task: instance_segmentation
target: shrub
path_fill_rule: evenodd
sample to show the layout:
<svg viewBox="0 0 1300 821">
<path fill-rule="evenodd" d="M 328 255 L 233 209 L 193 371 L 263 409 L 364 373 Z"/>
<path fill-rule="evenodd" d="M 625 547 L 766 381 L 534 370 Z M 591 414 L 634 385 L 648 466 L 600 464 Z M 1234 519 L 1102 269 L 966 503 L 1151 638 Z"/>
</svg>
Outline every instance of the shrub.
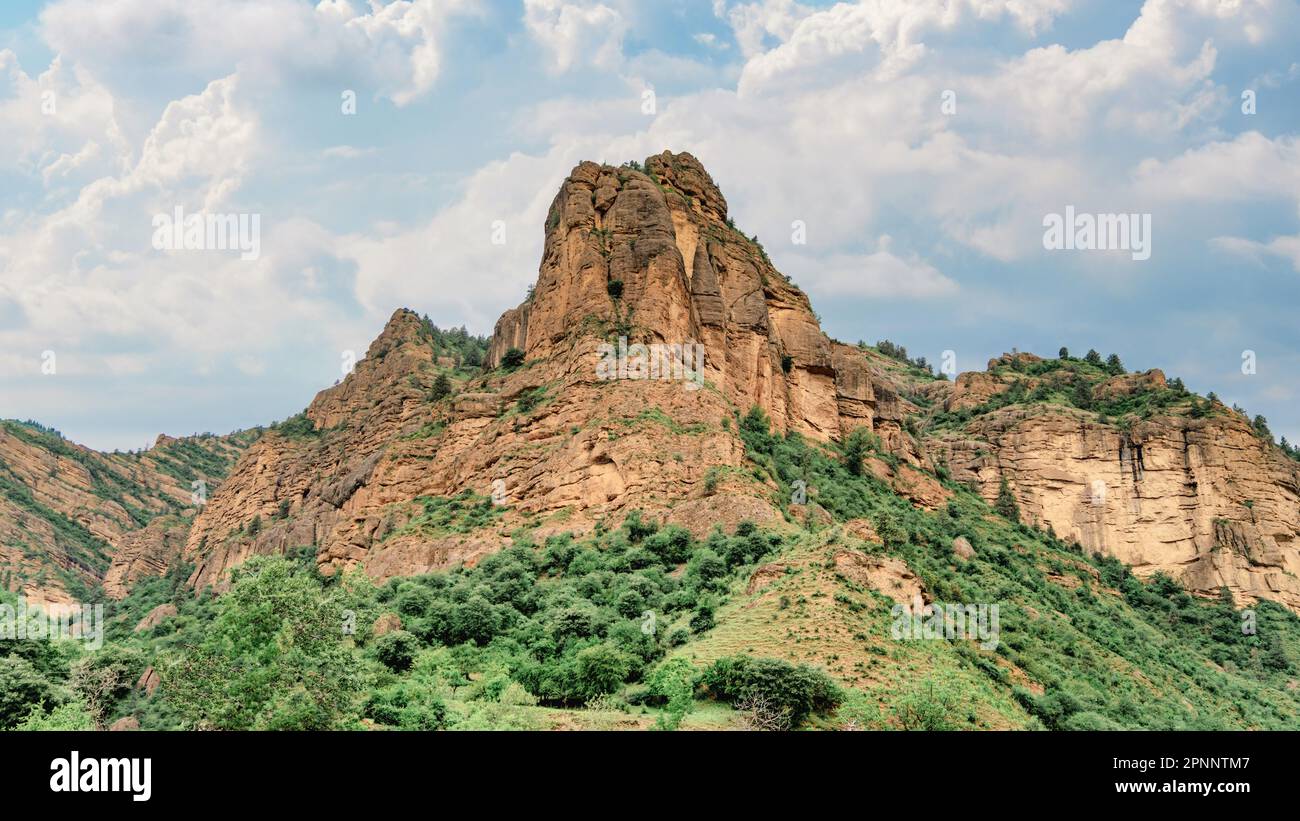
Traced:
<svg viewBox="0 0 1300 821">
<path fill-rule="evenodd" d="M 710 468 L 706 474 L 704 481 L 704 492 L 706 496 L 711 496 L 716 492 L 720 477 L 720 472 L 716 466 Z M 727 422 L 726 417 L 723 422 Z"/>
<path fill-rule="evenodd" d="M 1001 480 L 998 496 L 995 502 L 995 510 L 1001 515 L 1014 522 L 1020 522 L 1020 513 L 1016 499 L 1009 487 L 1005 475 Z"/>
<path fill-rule="evenodd" d="M 56 707 L 47 714 L 43 712 L 40 705 L 33 704 L 27 718 L 15 728 L 20 731 L 90 731 L 95 729 L 94 721 L 83 705 L 78 702 L 69 702 Z"/>
<path fill-rule="evenodd" d="M 137 648 L 109 645 L 92 654 L 84 657 L 71 667 L 70 684 L 81 700 L 97 729 L 105 729 L 118 704 L 129 694 L 144 666 L 143 654 Z"/>
<path fill-rule="evenodd" d="M 632 667 L 630 659 L 621 651 L 609 644 L 598 644 L 580 651 L 576 657 L 576 667 L 577 681 L 581 693 L 589 698 L 612 692 L 618 689 L 630 673 Z"/>
<path fill-rule="evenodd" d="M 674 564 L 679 564 L 686 561 L 690 558 L 691 538 L 689 531 L 679 525 L 670 525 L 663 530 L 654 534 L 645 540 L 645 548 L 665 563 Z"/>
<path fill-rule="evenodd" d="M 901 729 L 908 730 L 937 731 L 949 731 L 959 729 L 959 724 L 954 721 L 952 717 L 957 707 L 955 695 L 948 689 L 941 687 L 936 689 L 934 682 L 927 682 L 922 686 L 905 694 L 894 704 L 891 713 Z"/>
<path fill-rule="evenodd" d="M 870 449 L 871 439 L 870 432 L 864 427 L 859 427 L 851 431 L 844 441 L 843 448 L 843 455 L 844 465 L 851 475 L 858 476 L 862 474 L 863 460 Z"/>
<path fill-rule="evenodd" d="M 439 374 L 436 378 L 430 390 L 430 400 L 436 402 L 452 394 L 452 385 L 446 374 Z"/>
<path fill-rule="evenodd" d="M 435 593 L 424 585 L 407 582 L 400 585 L 395 603 L 398 613 L 403 616 L 420 618 L 428 615 L 435 601 Z"/>
<path fill-rule="evenodd" d="M 389 669 L 397 673 L 404 672 L 410 668 L 420 648 L 420 642 L 415 636 L 404 630 L 395 630 L 380 637 L 375 643 L 375 652 L 377 659 Z"/>
<path fill-rule="evenodd" d="M 650 696 L 666 703 L 664 713 L 659 716 L 656 725 L 657 729 L 676 730 L 693 705 L 695 669 L 685 658 L 675 658 L 664 663 L 647 679 Z"/>
<path fill-rule="evenodd" d="M 519 413 L 527 413 L 535 408 L 544 396 L 544 391 L 537 388 L 528 388 L 519 393 L 516 406 Z"/>
<path fill-rule="evenodd" d="M 53 698 L 53 689 L 49 681 L 37 672 L 27 660 L 13 655 L 0 659 L 0 730 L 11 730 L 27 718 L 32 707 Z"/>
<path fill-rule="evenodd" d="M 686 571 L 688 576 L 696 578 L 707 587 L 716 581 L 725 577 L 728 571 L 726 561 L 709 548 L 701 548 L 694 553 L 690 560 Z"/>
<path fill-rule="evenodd" d="M 428 686 L 413 682 L 403 682 L 373 692 L 367 697 L 363 710 L 364 716 L 380 724 L 407 730 L 427 731 L 441 729 L 446 726 L 446 706 L 440 697 Z"/>
<path fill-rule="evenodd" d="M 736 656 L 719 659 L 701 675 L 700 683 L 716 699 L 733 703 L 752 703 L 759 700 L 787 717 L 791 728 L 799 726 L 812 714 L 829 712 L 837 708 L 843 699 L 843 693 L 830 677 L 821 671 L 802 664 L 797 666 L 779 659 Z"/>
<path fill-rule="evenodd" d="M 525 355 L 523 351 L 518 348 L 512 347 L 505 352 L 501 360 L 501 367 L 508 369 L 515 369 L 521 366 L 525 360 Z"/>
<path fill-rule="evenodd" d="M 693 632 L 702 633 L 713 628 L 716 623 L 716 619 L 714 610 L 711 606 L 705 605 L 701 605 L 695 612 L 690 621 L 690 628 Z"/>
</svg>

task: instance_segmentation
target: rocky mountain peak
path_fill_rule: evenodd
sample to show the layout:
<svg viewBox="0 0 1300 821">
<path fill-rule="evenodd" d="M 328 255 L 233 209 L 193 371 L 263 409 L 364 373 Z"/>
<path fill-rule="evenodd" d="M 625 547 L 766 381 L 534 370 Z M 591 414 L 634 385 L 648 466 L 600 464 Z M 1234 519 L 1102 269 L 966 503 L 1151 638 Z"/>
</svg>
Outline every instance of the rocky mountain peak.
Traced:
<svg viewBox="0 0 1300 821">
<path fill-rule="evenodd" d="M 381 332 L 372 342 L 367 351 L 367 359 L 374 359 L 380 357 L 385 353 L 404 344 L 420 342 L 423 338 L 424 322 L 418 314 L 408 308 L 397 308 L 389 319 Z"/>
<path fill-rule="evenodd" d="M 498 319 L 482 376 L 460 377 L 449 397 L 431 388 L 446 368 L 426 341 L 427 323 L 412 311 L 397 310 L 351 374 L 318 395 L 306 412 L 312 429 L 267 437 L 251 450 L 193 526 L 185 553 L 199 565 L 194 584 L 214 584 L 248 555 L 315 543 L 325 573 L 360 564 L 376 578 L 423 572 L 477 559 L 497 549 L 516 526 L 579 532 L 634 509 L 701 533 L 746 519 L 779 528 L 786 518 L 770 484 L 753 476 L 738 429 L 741 417 L 757 408 L 781 434 L 790 430 L 821 444 L 843 440 L 861 427 L 879 451 L 868 468 L 899 494 L 927 510 L 943 509 L 957 481 L 993 500 L 1006 482 L 1027 519 L 1093 551 L 1116 556 L 1144 572 L 1165 571 L 1208 593 L 1226 585 L 1239 599 L 1274 598 L 1300 608 L 1299 481 L 1295 465 L 1261 443 L 1246 422 L 1168 382 L 1159 370 L 1133 375 L 1079 360 L 1050 360 L 1014 350 L 951 383 L 885 349 L 844 345 L 823 334 L 806 295 L 777 270 L 760 243 L 733 226 L 725 199 L 702 164 L 690 154 L 665 152 L 625 166 L 580 162 L 560 186 L 546 217 L 544 250 L 530 298 Z M 609 354 L 657 344 L 700 347 L 701 383 L 600 368 Z M 494 514 L 476 529 L 438 523 L 423 500 L 439 498 L 495 499 Z M 523 365 L 502 367 L 506 351 L 523 351 Z"/>
</svg>

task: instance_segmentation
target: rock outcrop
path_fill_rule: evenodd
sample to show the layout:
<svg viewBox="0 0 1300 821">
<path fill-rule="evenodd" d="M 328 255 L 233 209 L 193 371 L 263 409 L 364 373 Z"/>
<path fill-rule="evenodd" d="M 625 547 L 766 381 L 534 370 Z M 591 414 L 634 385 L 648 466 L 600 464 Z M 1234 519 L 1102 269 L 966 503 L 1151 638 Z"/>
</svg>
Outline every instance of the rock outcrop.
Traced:
<svg viewBox="0 0 1300 821">
<path fill-rule="evenodd" d="M 315 544 L 324 573 L 361 565 L 376 579 L 423 572 L 471 561 L 506 544 L 508 532 L 526 520 L 544 532 L 583 529 L 636 507 L 702 533 L 729 519 L 781 523 L 765 488 L 750 480 L 706 492 L 705 479 L 713 469 L 743 466 L 745 452 L 737 433 L 737 418 L 755 405 L 767 413 L 778 430 L 795 430 L 818 440 L 837 439 L 856 426 L 871 428 L 919 462 L 901 427 L 906 407 L 880 365 L 862 350 L 832 342 L 821 330 L 806 295 L 775 270 L 760 246 L 732 227 L 723 195 L 693 156 L 664 152 L 637 168 L 580 163 L 563 183 L 550 208 L 539 276 L 528 300 L 499 319 L 487 359 L 495 370 L 467 384 L 451 399 L 430 402 L 427 392 L 437 370 L 414 313 L 398 311 L 354 371 L 339 385 L 321 392 L 307 410 L 310 435 L 270 433 L 251 449 L 193 525 L 184 555 L 197 564 L 193 584 L 220 586 L 228 570 L 253 555 Z M 494 525 L 467 531 L 430 524 L 421 499 L 454 497 L 466 491 L 503 502 Z M 498 367 L 511 347 L 524 351 L 526 365 L 512 370 Z M 639 373 L 635 358 L 664 352 L 668 357 Z"/>
<path fill-rule="evenodd" d="M 45 607 L 73 602 L 69 587 L 93 586 L 105 581 L 111 596 L 125 595 L 125 584 L 149 573 L 161 573 L 178 552 L 189 523 L 184 519 L 197 511 L 194 482 L 201 482 L 205 493 L 214 489 L 257 431 L 242 432 L 227 436 L 159 437 L 153 448 L 137 453 L 101 453 L 70 442 L 57 433 L 32 424 L 0 421 L 0 585 L 27 598 L 29 604 Z"/>
<path fill-rule="evenodd" d="M 563 182 L 549 210 L 539 276 L 525 303 L 502 314 L 486 357 L 492 370 L 459 386 L 455 396 L 435 401 L 428 394 L 440 366 L 414 313 L 398 311 L 352 374 L 314 399 L 301 425 L 270 433 L 252 447 L 193 525 L 182 555 L 197 565 L 192 584 L 221 586 L 228 570 L 253 555 L 312 545 L 323 573 L 359 566 L 378 579 L 467 564 L 501 547 L 520 524 L 542 536 L 560 530 L 581 531 L 637 508 L 702 534 L 714 525 L 747 519 L 778 528 L 786 525 L 767 488 L 747 470 L 736 423 L 752 407 L 762 408 L 776 428 L 826 442 L 863 426 L 897 459 L 869 459 L 871 472 L 919 506 L 940 510 L 952 493 L 928 468 L 942 468 L 992 501 L 1005 477 L 1026 519 L 1147 572 L 1165 571 L 1207 594 L 1225 585 L 1242 601 L 1266 596 L 1300 609 L 1297 469 L 1226 409 L 1204 418 L 1145 412 L 1121 423 L 1061 403 L 1089 381 L 1087 394 L 1114 407 L 1168 387 L 1160 371 L 1115 375 L 1094 364 L 1072 370 L 1019 351 L 989 361 L 989 373 L 961 374 L 954 383 L 923 378 L 913 366 L 825 336 L 805 294 L 774 268 L 760 245 L 734 228 L 723 195 L 695 157 L 665 152 L 637 167 L 580 163 Z M 523 351 L 524 364 L 501 367 L 510 349 Z M 936 414 L 961 422 L 925 432 Z"/>
<path fill-rule="evenodd" d="M 1003 476 L 1016 495 L 1025 521 L 1051 527 L 1059 536 L 1078 542 L 1087 552 L 1115 556 L 1143 575 L 1163 571 L 1193 589 L 1210 594 L 1226 586 L 1240 603 L 1266 597 L 1300 610 L 1300 467 L 1257 436 L 1245 419 L 1226 409 L 1202 420 L 1175 415 L 1157 416 L 1125 429 L 1073 408 L 1031 405 L 1010 407 L 973 419 L 957 432 L 946 432 L 925 440 L 933 462 L 945 466 L 956 480 L 974 484 L 989 502 L 996 498 Z M 1123 392 L 1129 383 L 1165 381 L 1151 373 L 1110 380 L 1103 384 Z"/>
</svg>

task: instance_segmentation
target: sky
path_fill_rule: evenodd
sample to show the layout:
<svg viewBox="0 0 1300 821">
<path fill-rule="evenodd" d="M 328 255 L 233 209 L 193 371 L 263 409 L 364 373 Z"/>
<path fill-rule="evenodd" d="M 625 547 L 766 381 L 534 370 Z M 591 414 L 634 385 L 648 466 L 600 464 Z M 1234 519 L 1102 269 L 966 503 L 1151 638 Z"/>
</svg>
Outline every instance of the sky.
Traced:
<svg viewBox="0 0 1300 821">
<path fill-rule="evenodd" d="M 1268 419 L 1274 432 L 1300 443 L 1300 330 L 1300 8 L 1294 0 L 1100 0 L 877 0 L 859 3 L 709 0 L 416 0 L 412 2 L 179 0 L 9 0 L 0 6 L 0 418 L 35 419 L 99 450 L 144 448 L 159 434 L 220 433 L 290 417 L 337 380 L 400 306 L 484 335 L 537 277 L 546 210 L 559 184 L 581 159 L 620 163 L 669 149 L 697 155 L 726 195 L 738 228 L 759 236 L 774 264 L 807 291 L 827 333 L 845 341 L 889 339 L 936 363 L 950 350 L 959 370 L 978 370 L 1003 351 L 1118 353 L 1129 369 L 1155 368 Z M 1150 215 L 1150 258 L 1126 250 L 1045 248 L 1045 217 L 1074 213 Z M 155 228 L 178 208 L 185 214 L 257 217 L 259 250 L 169 247 Z"/>
</svg>

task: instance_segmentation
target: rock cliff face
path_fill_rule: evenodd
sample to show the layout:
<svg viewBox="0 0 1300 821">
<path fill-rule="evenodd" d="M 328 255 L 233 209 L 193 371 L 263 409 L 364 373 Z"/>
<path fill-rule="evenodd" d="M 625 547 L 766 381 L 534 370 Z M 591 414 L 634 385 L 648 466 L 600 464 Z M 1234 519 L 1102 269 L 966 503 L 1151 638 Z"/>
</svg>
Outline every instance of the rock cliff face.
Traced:
<svg viewBox="0 0 1300 821">
<path fill-rule="evenodd" d="M 161 436 L 153 448 L 141 453 L 100 453 L 67 441 L 54 432 L 31 425 L 0 421 L 0 584 L 40 606 L 72 602 L 70 587 L 93 586 L 106 580 L 110 595 L 124 595 L 125 584 L 151 572 L 160 572 L 175 555 L 188 523 L 183 516 L 195 514 L 192 482 L 202 480 L 211 492 L 255 433 L 175 439 Z"/>
<path fill-rule="evenodd" d="M 952 383 L 928 380 L 888 357 L 826 338 L 804 294 L 774 268 L 761 247 L 734 228 L 722 193 L 692 155 L 664 153 L 629 168 L 581 162 L 562 184 L 549 210 L 538 279 L 526 302 L 500 316 L 487 356 L 491 371 L 459 382 L 452 397 L 430 394 L 440 366 L 415 314 L 398 310 L 351 376 L 316 396 L 301 423 L 270 433 L 250 449 L 191 529 L 182 554 L 196 563 L 193 584 L 221 586 L 228 570 L 250 556 L 313 545 L 324 573 L 359 565 L 378 579 L 470 563 L 500 547 L 517 527 L 581 531 L 637 508 L 700 532 L 746 519 L 784 527 L 767 488 L 747 470 L 736 421 L 752 406 L 763 409 L 777 428 L 821 441 L 838 440 L 857 427 L 869 429 L 897 459 L 870 461 L 869 469 L 919 506 L 942 507 L 949 493 L 926 467 L 941 467 L 993 500 L 1004 477 L 1018 498 L 1025 518 L 1148 572 L 1163 570 L 1207 594 L 1227 585 L 1241 601 L 1266 596 L 1300 609 L 1299 488 L 1296 468 L 1226 408 L 1200 419 L 1175 410 L 1112 421 L 1060 399 L 1083 386 L 1101 403 L 1168 390 L 1160 371 L 1105 377 L 1086 387 L 1033 354 L 1011 353 Z M 677 378 L 633 378 L 655 345 L 676 352 Z M 523 366 L 501 367 L 510 348 L 524 352 Z M 957 427 L 930 424 L 957 415 Z M 698 343 L 703 364 L 687 354 Z"/>
<path fill-rule="evenodd" d="M 1086 550 L 1116 557 L 1143 575 L 1163 571 L 1195 590 L 1211 594 L 1226 586 L 1240 603 L 1266 597 L 1300 610 L 1300 466 L 1258 436 L 1243 417 L 1222 407 L 1204 419 L 1169 412 L 1131 423 L 1127 429 L 1075 408 L 1030 404 L 1015 405 L 977 416 L 960 429 L 926 437 L 925 447 L 934 464 L 946 466 L 956 480 L 975 484 L 986 499 L 994 500 L 1004 476 L 1018 499 L 1024 521 L 1050 526 L 1060 536 L 1078 541 Z M 1163 373 L 1153 371 L 1110 378 L 1096 388 L 1097 397 L 1123 397 L 1140 390 L 1166 387 Z M 984 386 L 1005 384 L 990 374 L 961 374 L 950 396 L 949 407 L 968 407 L 971 395 L 992 395 Z"/>
<path fill-rule="evenodd" d="M 845 427 L 872 423 L 873 398 L 870 374 L 857 350 L 845 347 L 836 363 L 831 341 L 822 332 L 805 295 L 774 268 L 762 249 L 729 223 L 726 200 L 701 165 L 691 155 L 666 153 L 648 158 L 642 171 L 583 163 L 576 167 L 552 202 L 538 280 L 529 302 L 503 315 L 496 328 L 490 362 L 496 366 L 507 348 L 520 347 L 529 359 L 547 360 L 571 352 L 577 339 L 627 336 L 631 342 L 678 344 L 697 342 L 706 347 L 705 378 L 734 406 L 759 405 L 780 429 L 793 429 L 820 439 L 837 438 Z M 610 299 L 610 282 L 621 283 L 621 300 Z"/>
<path fill-rule="evenodd" d="M 760 247 L 730 226 L 725 198 L 690 154 L 663 154 L 648 159 L 643 170 L 581 163 L 564 182 L 550 209 L 539 276 L 528 301 L 499 319 L 487 359 L 495 368 L 511 347 L 524 351 L 526 364 L 514 370 L 500 368 L 460 386 L 457 396 L 437 402 L 427 398 L 436 370 L 414 314 L 398 310 L 362 362 L 339 386 L 321 392 L 306 413 L 315 431 L 297 439 L 272 432 L 251 449 L 192 529 L 184 554 L 198 563 L 193 583 L 219 585 L 228 570 L 251 555 L 315 544 L 322 569 L 328 573 L 359 563 L 375 578 L 423 572 L 475 559 L 504 545 L 508 531 L 524 523 L 549 530 L 584 530 L 607 516 L 640 508 L 701 532 L 746 518 L 775 524 L 780 517 L 763 488 L 743 471 L 744 450 L 736 432 L 736 416 L 757 404 L 779 428 L 829 441 L 860 425 L 900 443 L 903 407 L 882 368 L 860 349 L 832 343 L 820 329 L 806 296 L 774 269 Z M 424 499 L 468 492 L 502 501 L 490 526 L 470 528 L 432 522 Z M 651 378 L 636 378 L 639 345 L 683 348 Z M 610 359 L 626 349 L 632 375 Z M 694 355 L 692 345 L 702 345 L 702 373 Z"/>
</svg>

